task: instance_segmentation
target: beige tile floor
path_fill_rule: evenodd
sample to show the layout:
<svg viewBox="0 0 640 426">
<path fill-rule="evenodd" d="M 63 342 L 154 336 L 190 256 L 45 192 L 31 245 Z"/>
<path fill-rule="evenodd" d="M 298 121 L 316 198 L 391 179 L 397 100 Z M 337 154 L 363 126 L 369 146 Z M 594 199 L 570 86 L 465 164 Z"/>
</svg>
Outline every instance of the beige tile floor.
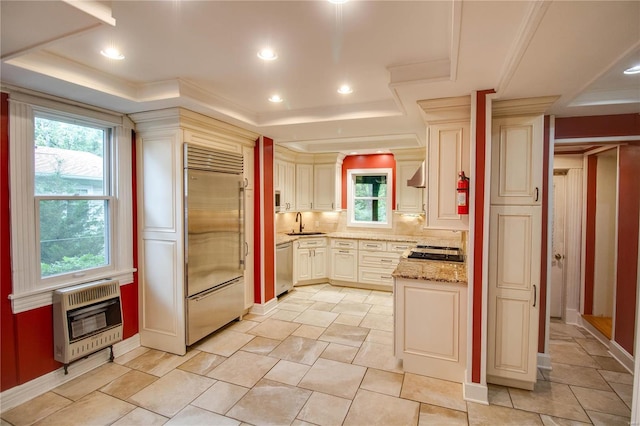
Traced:
<svg viewBox="0 0 640 426">
<path fill-rule="evenodd" d="M 182 357 L 141 347 L 36 398 L 1 414 L 2 425 L 197 425 L 458 425 L 623 425 L 629 422 L 633 377 L 610 357 L 604 347 L 583 329 L 552 321 L 550 350 L 553 370 L 540 372 L 534 392 L 490 385 L 488 406 L 463 401 L 460 384 L 403 372 L 392 351 L 392 297 L 389 293 L 337 287 L 322 284 L 297 288 L 281 299 L 277 309 L 266 316 L 249 315 L 195 345 Z"/>
</svg>

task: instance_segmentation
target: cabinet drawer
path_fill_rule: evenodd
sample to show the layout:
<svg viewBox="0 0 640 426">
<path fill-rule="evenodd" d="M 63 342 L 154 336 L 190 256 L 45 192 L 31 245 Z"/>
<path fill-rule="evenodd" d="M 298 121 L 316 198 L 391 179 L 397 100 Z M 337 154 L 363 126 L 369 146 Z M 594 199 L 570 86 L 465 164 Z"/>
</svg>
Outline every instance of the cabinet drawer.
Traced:
<svg viewBox="0 0 640 426">
<path fill-rule="evenodd" d="M 307 248 L 326 247 L 326 238 L 303 238 L 299 240 L 298 241 L 298 248 Z"/>
<path fill-rule="evenodd" d="M 380 251 L 385 251 L 386 249 L 386 245 L 387 243 L 383 241 L 374 241 L 362 240 L 360 241 L 359 242 L 359 249 L 361 250 Z"/>
<path fill-rule="evenodd" d="M 394 268 L 385 269 L 383 268 L 375 268 L 365 267 L 359 266 L 359 274 L 358 281 L 362 283 L 377 284 L 385 284 L 393 286 L 393 278 L 392 273 Z"/>
<path fill-rule="evenodd" d="M 357 240 L 343 239 L 332 239 L 331 241 L 331 245 L 333 248 L 346 249 L 357 249 Z"/>
<path fill-rule="evenodd" d="M 401 253 L 411 248 L 416 246 L 417 242 L 388 242 L 387 245 L 387 251 L 394 252 L 399 252 Z"/>
<path fill-rule="evenodd" d="M 368 266 L 380 268 L 390 268 L 393 270 L 399 263 L 400 253 L 376 252 L 368 252 L 360 251 L 359 254 L 359 265 L 364 266 Z"/>
</svg>

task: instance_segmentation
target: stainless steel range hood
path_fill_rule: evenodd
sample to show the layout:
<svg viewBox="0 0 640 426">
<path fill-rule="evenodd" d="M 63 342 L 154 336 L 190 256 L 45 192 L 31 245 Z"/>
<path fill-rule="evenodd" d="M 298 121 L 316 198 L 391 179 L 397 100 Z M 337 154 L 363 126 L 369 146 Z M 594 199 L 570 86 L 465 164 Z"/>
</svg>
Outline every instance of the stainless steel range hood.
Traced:
<svg viewBox="0 0 640 426">
<path fill-rule="evenodd" d="M 411 179 L 407 180 L 407 186 L 419 188 L 426 188 L 426 165 L 424 160 Z"/>
</svg>

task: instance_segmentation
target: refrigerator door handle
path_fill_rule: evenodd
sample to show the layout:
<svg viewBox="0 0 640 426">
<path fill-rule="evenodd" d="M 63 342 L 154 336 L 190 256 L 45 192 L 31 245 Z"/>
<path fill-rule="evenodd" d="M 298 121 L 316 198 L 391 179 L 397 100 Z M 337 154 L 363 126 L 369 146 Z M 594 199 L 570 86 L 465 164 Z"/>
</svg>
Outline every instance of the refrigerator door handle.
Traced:
<svg viewBox="0 0 640 426">
<path fill-rule="evenodd" d="M 239 237 L 240 257 L 239 264 L 241 269 L 246 269 L 246 256 L 248 252 L 248 248 L 242 249 L 243 245 L 247 245 L 245 237 L 246 232 L 245 227 L 244 213 L 245 205 L 245 187 L 243 182 L 241 182 L 239 190 L 240 190 L 240 203 L 239 214 L 239 223 L 240 233 Z"/>
<path fill-rule="evenodd" d="M 197 302 L 205 299 L 226 288 L 233 285 L 238 283 L 243 277 L 239 277 L 228 282 L 201 293 L 191 299 L 196 302 Z"/>
</svg>

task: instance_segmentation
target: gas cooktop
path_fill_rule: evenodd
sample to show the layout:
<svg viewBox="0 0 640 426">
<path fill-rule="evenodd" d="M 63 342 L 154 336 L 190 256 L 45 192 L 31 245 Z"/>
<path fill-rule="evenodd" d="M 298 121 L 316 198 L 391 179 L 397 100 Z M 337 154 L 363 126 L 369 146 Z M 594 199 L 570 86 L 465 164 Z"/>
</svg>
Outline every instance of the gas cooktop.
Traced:
<svg viewBox="0 0 640 426">
<path fill-rule="evenodd" d="M 452 262 L 464 262 L 464 255 L 460 252 L 460 248 L 439 246 L 419 245 L 415 248 L 411 249 L 411 250 L 407 257 L 412 259 L 425 260 L 445 261 Z"/>
</svg>

